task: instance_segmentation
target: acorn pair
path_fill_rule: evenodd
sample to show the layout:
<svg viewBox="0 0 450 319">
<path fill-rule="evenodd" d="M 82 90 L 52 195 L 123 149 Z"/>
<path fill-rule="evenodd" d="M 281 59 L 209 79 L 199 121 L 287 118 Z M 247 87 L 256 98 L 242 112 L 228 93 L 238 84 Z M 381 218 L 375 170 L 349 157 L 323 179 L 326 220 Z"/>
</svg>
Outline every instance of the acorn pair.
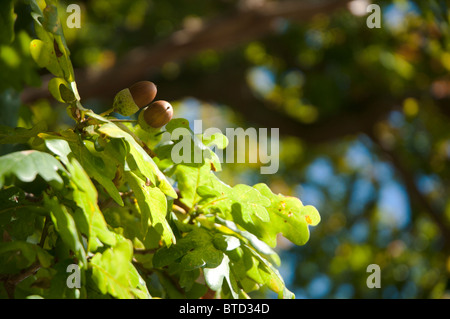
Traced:
<svg viewBox="0 0 450 319">
<path fill-rule="evenodd" d="M 144 129 L 155 128 L 159 128 L 167 124 L 171 119 L 173 115 L 173 109 L 170 103 L 166 101 L 160 100 L 151 103 L 156 96 L 157 90 L 156 86 L 153 82 L 147 81 L 140 81 L 127 88 L 122 90 L 114 97 L 113 107 L 114 111 L 122 115 L 127 116 L 134 114 L 141 109 L 142 110 L 138 118 L 138 124 Z"/>
</svg>

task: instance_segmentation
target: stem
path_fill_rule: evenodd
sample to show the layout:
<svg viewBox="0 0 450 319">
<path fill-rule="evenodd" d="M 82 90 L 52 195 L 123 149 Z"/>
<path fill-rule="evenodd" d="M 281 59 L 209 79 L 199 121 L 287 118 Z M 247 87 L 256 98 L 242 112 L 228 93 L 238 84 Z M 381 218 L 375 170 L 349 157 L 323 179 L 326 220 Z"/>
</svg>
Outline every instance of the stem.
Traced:
<svg viewBox="0 0 450 319">
<path fill-rule="evenodd" d="M 104 112 L 98 115 L 105 117 L 104 116 L 108 115 L 114 111 L 114 110 L 115 109 L 111 108 L 109 109 Z"/>
<path fill-rule="evenodd" d="M 129 122 L 136 123 L 137 121 L 138 120 L 124 119 L 117 119 L 113 118 L 115 119 L 109 119 L 109 121 L 114 122 Z"/>
</svg>

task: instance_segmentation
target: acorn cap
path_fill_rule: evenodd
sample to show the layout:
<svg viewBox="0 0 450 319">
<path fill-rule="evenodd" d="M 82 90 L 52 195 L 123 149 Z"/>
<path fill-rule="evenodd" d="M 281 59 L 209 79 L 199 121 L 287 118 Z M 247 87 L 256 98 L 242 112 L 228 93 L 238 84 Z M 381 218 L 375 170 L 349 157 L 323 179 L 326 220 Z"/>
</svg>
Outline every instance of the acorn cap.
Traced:
<svg viewBox="0 0 450 319">
<path fill-rule="evenodd" d="M 147 107 L 143 109 L 139 117 L 141 118 L 140 124 L 145 129 L 145 124 L 153 128 L 160 128 L 168 123 L 172 119 L 173 113 L 173 109 L 170 103 L 166 101 L 160 100 L 154 102 Z M 143 119 L 146 123 L 141 123 Z"/>
<path fill-rule="evenodd" d="M 114 111 L 124 116 L 129 116 L 136 113 L 139 109 L 139 108 L 134 101 L 134 100 L 129 89 L 127 88 L 122 90 L 117 93 L 114 99 L 113 106 Z"/>
<path fill-rule="evenodd" d="M 154 99 L 156 97 L 157 91 L 156 85 L 152 82 L 148 81 L 139 81 L 132 85 L 129 89 L 134 101 L 139 108 L 142 108 L 146 106 L 151 103 Z"/>
<path fill-rule="evenodd" d="M 129 116 L 134 114 L 142 108 L 151 103 L 155 97 L 157 92 L 157 89 L 155 84 L 149 81 L 139 81 L 134 84 L 129 88 L 124 89 L 117 93 L 114 99 L 113 106 L 113 110 L 125 116 Z"/>
</svg>

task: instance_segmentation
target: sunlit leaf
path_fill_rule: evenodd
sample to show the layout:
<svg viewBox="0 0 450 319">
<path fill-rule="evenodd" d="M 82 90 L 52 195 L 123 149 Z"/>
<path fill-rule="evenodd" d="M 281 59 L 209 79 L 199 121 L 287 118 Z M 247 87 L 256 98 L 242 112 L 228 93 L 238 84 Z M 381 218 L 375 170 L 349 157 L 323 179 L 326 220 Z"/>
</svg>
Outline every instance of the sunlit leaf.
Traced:
<svg viewBox="0 0 450 319">
<path fill-rule="evenodd" d="M 217 216 L 215 217 L 216 221 L 221 224 L 225 226 L 237 234 L 238 234 L 247 240 L 250 245 L 259 253 L 265 256 L 272 262 L 279 266 L 280 264 L 280 259 L 277 253 L 267 244 L 263 241 L 257 238 L 254 234 L 247 231 L 241 229 L 232 221 L 223 219 Z"/>
<path fill-rule="evenodd" d="M 53 96 L 54 98 L 60 102 L 66 103 L 70 103 L 76 99 L 75 94 L 73 93 L 69 83 L 65 80 L 59 77 L 53 77 L 49 82 L 48 87 L 50 92 Z"/>
<path fill-rule="evenodd" d="M 37 64 L 42 68 L 46 68 L 57 77 L 64 77 L 64 74 L 56 58 L 55 59 L 56 54 L 53 47 L 52 43 L 41 41 L 43 40 L 35 39 L 30 43 L 30 49 L 31 55 Z"/>
<path fill-rule="evenodd" d="M 290 291 L 286 287 L 283 279 L 277 269 L 270 263 L 264 258 L 255 251 L 246 247 L 247 251 L 251 253 L 259 262 L 258 266 L 260 275 L 265 284 L 273 291 L 277 293 L 279 298 L 288 299 L 292 299 L 296 296 Z"/>
<path fill-rule="evenodd" d="M 128 182 L 136 197 L 141 214 L 141 224 L 145 235 L 147 232 L 147 228 L 149 224 L 161 235 L 165 244 L 169 246 L 176 241 L 173 233 L 166 219 L 167 209 L 167 200 L 164 194 L 158 187 L 147 186 L 145 182 L 132 172 L 126 172 L 126 179 Z"/>
<path fill-rule="evenodd" d="M 177 196 L 175 191 L 163 173 L 159 169 L 155 163 L 145 150 L 142 148 L 130 134 L 124 131 L 112 123 L 103 124 L 99 129 L 99 131 L 113 138 L 124 138 L 129 145 L 129 153 L 133 162 L 128 164 L 132 166 L 135 164 L 143 176 L 150 179 L 152 183 L 157 185 L 166 195 L 176 198 Z"/>
<path fill-rule="evenodd" d="M 64 164 L 69 165 L 69 154 L 73 153 L 78 160 L 89 175 L 102 185 L 108 193 L 118 204 L 122 206 L 123 202 L 118 190 L 112 181 L 114 177 L 115 171 L 111 172 L 107 171 L 115 166 L 105 165 L 105 164 L 102 158 L 94 155 L 87 149 L 86 145 L 80 142 L 76 135 L 73 135 L 73 142 L 68 143 L 67 141 L 62 139 L 58 136 L 48 135 L 39 135 L 46 140 L 45 141 L 46 145 L 54 154 L 59 155 Z"/>
<path fill-rule="evenodd" d="M 234 298 L 237 299 L 238 297 L 238 293 L 234 291 L 233 286 L 230 280 L 230 275 L 229 258 L 225 255 L 222 260 L 221 264 L 214 268 L 205 268 L 204 271 L 205 280 L 208 285 L 212 290 L 217 291 L 221 289 L 224 279 L 226 280 L 230 288 L 230 290 Z"/>
<path fill-rule="evenodd" d="M 193 207 L 202 198 L 197 194 L 197 189 L 207 182 L 210 177 L 210 167 L 206 162 L 203 166 L 198 166 L 178 165 L 176 169 L 175 173 L 178 183 L 178 188 L 181 194 L 181 200 L 185 205 L 189 207 Z"/>
<path fill-rule="evenodd" d="M 68 169 L 72 177 L 73 197 L 74 200 L 81 209 L 87 224 L 88 230 L 88 247 L 89 251 L 94 251 L 102 244 L 97 241 L 97 237 L 102 242 L 113 246 L 117 242 L 114 233 L 109 230 L 103 216 L 97 203 L 97 192 L 89 177 L 76 159 L 72 159 L 69 166 L 68 164 Z"/>
<path fill-rule="evenodd" d="M 316 208 L 312 206 L 304 206 L 298 198 L 273 194 L 266 184 L 258 184 L 253 187 L 259 190 L 261 194 L 270 199 L 271 205 L 267 209 L 270 216 L 270 225 L 265 224 L 257 221 L 255 223 L 259 237 L 273 248 L 276 244 L 276 237 L 278 233 L 282 233 L 285 237 L 297 245 L 303 245 L 309 240 L 309 225 L 314 226 L 320 222 L 320 216 Z"/>
</svg>

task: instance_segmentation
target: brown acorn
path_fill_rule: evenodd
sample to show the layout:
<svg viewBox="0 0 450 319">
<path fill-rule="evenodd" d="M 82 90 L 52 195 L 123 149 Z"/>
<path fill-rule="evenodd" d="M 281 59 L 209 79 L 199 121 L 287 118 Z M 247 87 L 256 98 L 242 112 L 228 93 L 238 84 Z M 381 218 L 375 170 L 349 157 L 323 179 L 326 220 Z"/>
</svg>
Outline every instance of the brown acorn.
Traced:
<svg viewBox="0 0 450 319">
<path fill-rule="evenodd" d="M 154 99 L 156 97 L 157 91 L 156 85 L 152 82 L 148 81 L 139 81 L 131 86 L 129 89 L 134 101 L 139 108 L 142 108 L 150 104 Z"/>
<path fill-rule="evenodd" d="M 143 109 L 139 115 L 138 120 L 139 125 L 144 129 L 148 129 L 152 128 L 155 129 L 160 128 L 168 123 L 171 119 L 173 115 L 173 109 L 170 103 L 166 101 L 160 100 L 154 102 L 148 106 Z"/>
<path fill-rule="evenodd" d="M 119 113 L 125 116 L 129 116 L 135 113 L 152 102 L 156 95 L 157 91 L 156 85 L 152 82 L 148 81 L 140 81 L 127 88 L 122 90 L 116 95 L 114 100 L 113 107 L 114 111 Z"/>
</svg>

